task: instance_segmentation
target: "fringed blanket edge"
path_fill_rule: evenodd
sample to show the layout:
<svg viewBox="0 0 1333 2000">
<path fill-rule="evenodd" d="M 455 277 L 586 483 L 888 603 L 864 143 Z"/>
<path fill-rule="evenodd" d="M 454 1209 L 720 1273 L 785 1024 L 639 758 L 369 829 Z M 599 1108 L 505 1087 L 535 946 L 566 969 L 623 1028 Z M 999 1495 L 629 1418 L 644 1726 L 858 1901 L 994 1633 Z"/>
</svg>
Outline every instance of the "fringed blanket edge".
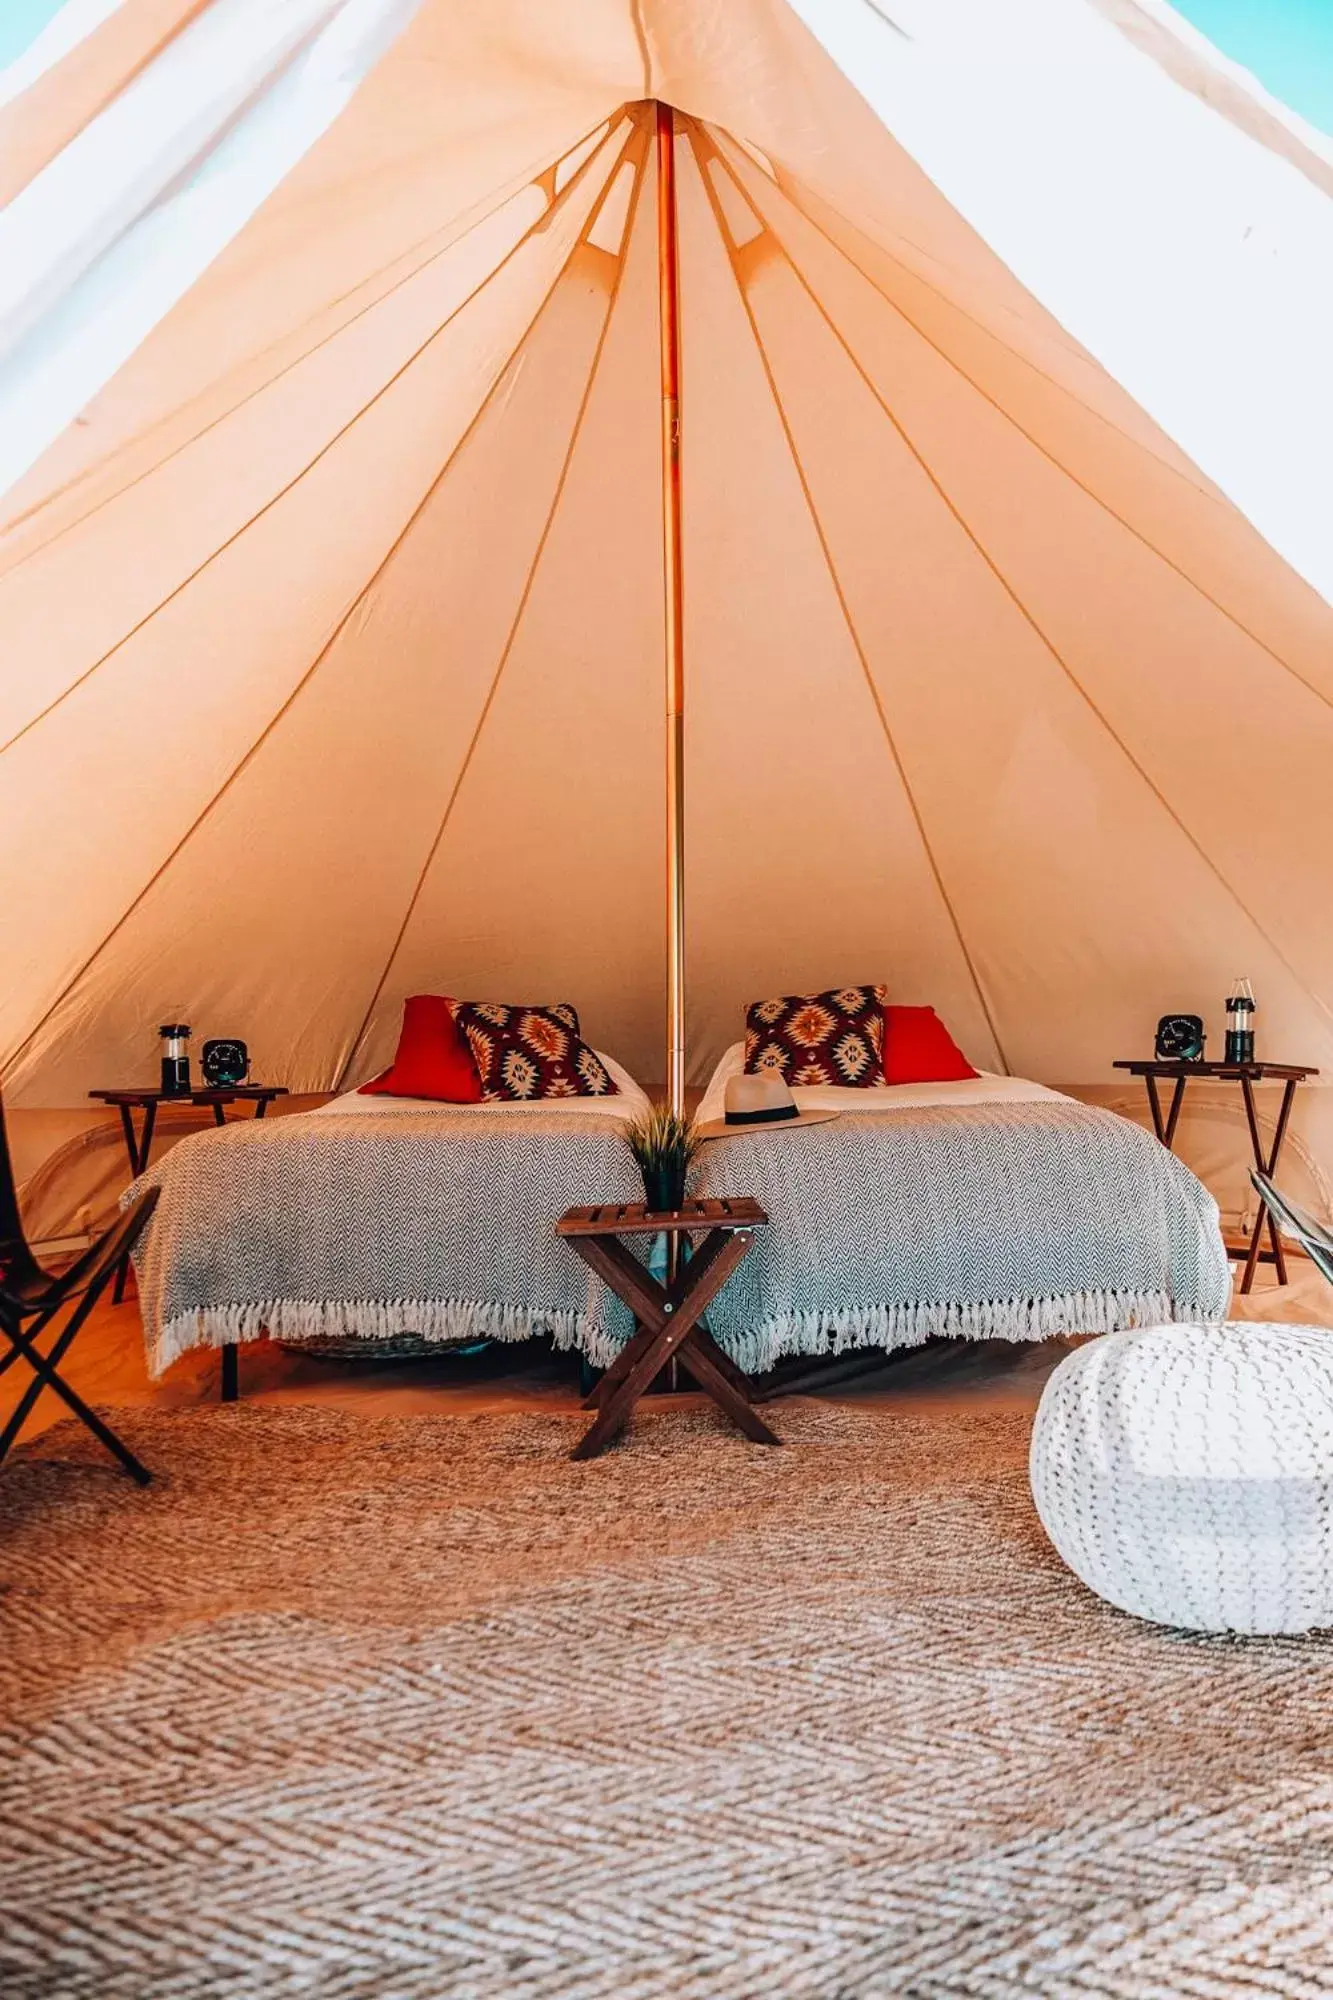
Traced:
<svg viewBox="0 0 1333 2000">
<path fill-rule="evenodd" d="M 1174 1301 L 1163 1291 L 1074 1291 L 1049 1297 L 971 1302 L 947 1301 L 902 1302 L 836 1311 L 817 1309 L 778 1313 L 738 1335 L 729 1327 L 722 1342 L 738 1367 L 749 1376 L 766 1373 L 784 1358 L 795 1354 L 832 1355 L 875 1346 L 887 1350 L 921 1345 L 933 1338 L 1034 1342 L 1062 1335 L 1105 1333 L 1181 1320 L 1210 1320 L 1217 1315 Z"/>
<path fill-rule="evenodd" d="M 290 1341 L 332 1339 L 390 1340 L 407 1334 L 441 1343 L 486 1338 L 513 1343 L 548 1334 L 559 1350 L 578 1349 L 595 1367 L 608 1367 L 620 1350 L 620 1342 L 592 1315 L 570 1311 L 552 1311 L 475 1300 L 300 1300 L 284 1299 L 193 1308 L 163 1323 L 153 1344 L 149 1372 L 158 1377 L 186 1352 L 202 1347 L 219 1347 L 268 1337 Z"/>
</svg>

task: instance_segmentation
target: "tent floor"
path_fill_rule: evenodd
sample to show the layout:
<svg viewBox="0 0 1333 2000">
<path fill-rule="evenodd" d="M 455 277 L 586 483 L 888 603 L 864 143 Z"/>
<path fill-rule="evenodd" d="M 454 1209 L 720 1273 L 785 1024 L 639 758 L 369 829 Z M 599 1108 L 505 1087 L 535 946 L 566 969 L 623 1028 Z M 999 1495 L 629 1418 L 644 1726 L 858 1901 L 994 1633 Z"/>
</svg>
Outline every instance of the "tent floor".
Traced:
<svg viewBox="0 0 1333 2000">
<path fill-rule="evenodd" d="M 267 1341 L 241 1349 L 242 1394 L 247 1401 L 323 1405 L 384 1415 L 438 1409 L 452 1413 L 486 1410 L 574 1410 L 580 1399 L 578 1358 L 554 1353 L 542 1343 L 493 1347 L 482 1355 L 392 1364 L 331 1361 L 302 1356 Z M 1056 1340 L 1029 1347 L 998 1343 L 942 1343 L 886 1358 L 882 1365 L 822 1390 L 831 1400 L 945 1415 L 961 1406 L 1035 1410 L 1045 1380 L 1072 1343 Z M 184 1357 L 157 1383 L 148 1378 L 133 1287 L 119 1308 L 102 1303 L 78 1338 L 64 1370 L 72 1385 L 98 1408 L 183 1408 L 217 1399 L 220 1370 L 216 1354 L 207 1350 Z M 1291 1285 L 1279 1289 L 1263 1267 L 1248 1298 L 1232 1297 L 1235 1318 L 1333 1325 L 1333 1292 L 1306 1261 L 1293 1259 Z M 41 1398 L 22 1436 L 31 1437 L 63 1418 L 63 1406 L 50 1394 Z M 20 1367 L 0 1378 L 0 1421 L 12 1409 L 22 1386 Z"/>
</svg>

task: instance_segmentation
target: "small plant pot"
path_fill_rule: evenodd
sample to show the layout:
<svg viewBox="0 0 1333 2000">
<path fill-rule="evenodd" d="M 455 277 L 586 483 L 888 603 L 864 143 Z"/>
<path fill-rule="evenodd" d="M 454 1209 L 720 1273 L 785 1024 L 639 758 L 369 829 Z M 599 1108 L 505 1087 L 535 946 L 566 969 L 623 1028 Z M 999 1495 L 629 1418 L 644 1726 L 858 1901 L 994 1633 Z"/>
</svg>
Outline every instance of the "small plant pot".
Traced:
<svg viewBox="0 0 1333 2000">
<path fill-rule="evenodd" d="M 669 1213 L 678 1211 L 683 1205 L 685 1197 L 685 1173 L 672 1167 L 653 1169 L 645 1167 L 641 1170 L 644 1183 L 646 1206 L 651 1213 Z"/>
<path fill-rule="evenodd" d="M 698 1137 L 691 1122 L 662 1103 L 652 1106 L 626 1129 L 627 1143 L 638 1164 L 644 1187 L 646 1209 L 651 1213 L 668 1214 L 678 1213 L 685 1203 L 689 1171 L 698 1149 Z"/>
</svg>

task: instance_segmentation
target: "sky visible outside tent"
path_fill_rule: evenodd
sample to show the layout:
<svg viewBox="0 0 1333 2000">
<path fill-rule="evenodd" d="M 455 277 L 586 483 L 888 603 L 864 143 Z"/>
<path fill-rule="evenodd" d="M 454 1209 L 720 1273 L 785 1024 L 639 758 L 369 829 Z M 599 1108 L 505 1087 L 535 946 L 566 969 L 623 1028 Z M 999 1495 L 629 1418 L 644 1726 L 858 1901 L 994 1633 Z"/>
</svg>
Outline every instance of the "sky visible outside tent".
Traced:
<svg viewBox="0 0 1333 2000">
<path fill-rule="evenodd" d="M 1333 0 L 1175 0 L 1177 10 L 1233 60 L 1252 71 L 1272 94 L 1326 132 L 1333 133 Z"/>
<path fill-rule="evenodd" d="M 38 33 L 59 10 L 64 0 L 4 0 L 0 7 L 0 66 L 11 62 L 28 46 Z"/>
</svg>

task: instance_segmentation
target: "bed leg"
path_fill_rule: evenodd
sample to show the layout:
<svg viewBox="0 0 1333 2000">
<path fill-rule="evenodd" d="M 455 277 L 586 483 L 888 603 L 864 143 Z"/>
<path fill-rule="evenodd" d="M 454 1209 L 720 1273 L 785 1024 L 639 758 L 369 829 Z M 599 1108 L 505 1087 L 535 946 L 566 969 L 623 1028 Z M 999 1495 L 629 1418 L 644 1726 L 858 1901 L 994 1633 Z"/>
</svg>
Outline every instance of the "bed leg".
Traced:
<svg viewBox="0 0 1333 2000">
<path fill-rule="evenodd" d="M 237 1346 L 232 1343 L 226 1343 L 221 1350 L 221 1375 L 220 1398 L 223 1403 L 235 1403 L 239 1398 L 239 1354 Z"/>
</svg>

